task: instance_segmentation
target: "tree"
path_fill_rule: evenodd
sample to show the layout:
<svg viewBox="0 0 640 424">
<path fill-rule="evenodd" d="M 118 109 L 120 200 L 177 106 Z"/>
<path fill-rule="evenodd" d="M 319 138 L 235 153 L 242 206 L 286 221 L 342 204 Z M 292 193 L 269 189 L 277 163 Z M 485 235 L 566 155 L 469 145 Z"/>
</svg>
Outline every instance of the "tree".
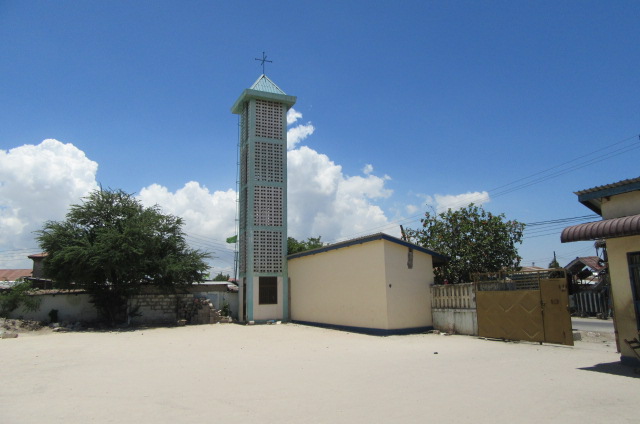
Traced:
<svg viewBox="0 0 640 424">
<path fill-rule="evenodd" d="M 95 190 L 79 204 L 71 206 L 64 221 L 47 221 L 36 236 L 42 250 L 48 253 L 44 261 L 44 271 L 58 286 L 80 288 L 87 290 L 100 314 L 112 325 L 126 318 L 127 299 L 140 292 L 143 286 L 152 285 L 166 292 L 175 292 L 178 287 L 204 281 L 209 267 L 204 261 L 209 255 L 188 247 L 182 230 L 183 220 L 177 217 L 162 214 L 158 206 L 144 207 L 131 195 L 119 190 Z"/>
<path fill-rule="evenodd" d="M 220 272 L 214 277 L 213 281 L 229 281 L 230 277 L 230 275 L 229 274 L 225 275 L 221 272 Z"/>
<path fill-rule="evenodd" d="M 41 298 L 36 296 L 31 295 L 33 292 L 31 282 L 20 281 L 7 290 L 0 291 L 0 317 L 8 317 L 9 313 L 21 307 L 27 311 L 34 311 L 38 310 L 41 302 Z"/>
<path fill-rule="evenodd" d="M 292 237 L 288 237 L 287 250 L 287 254 L 292 254 L 301 252 L 317 248 L 323 247 L 325 245 L 321 240 L 321 236 L 315 237 L 317 238 L 311 237 L 304 241 L 299 241 Z"/>
<path fill-rule="evenodd" d="M 468 207 L 454 211 L 450 210 L 439 214 L 425 212 L 425 218 L 421 219 L 422 228 L 406 230 L 410 241 L 441 254 L 448 256 L 450 260 L 445 264 L 434 269 L 436 283 L 460 283 L 472 281 L 472 274 L 480 272 L 493 272 L 505 269 L 514 269 L 518 267 L 521 259 L 515 245 L 521 243 L 525 224 L 512 220 L 507 221 L 504 214 L 494 215 L 471 203 Z"/>
<path fill-rule="evenodd" d="M 556 258 L 556 254 L 554 250 L 554 255 L 553 260 L 549 263 L 548 268 L 551 269 L 557 268 L 561 268 L 560 264 L 559 263 Z"/>
</svg>

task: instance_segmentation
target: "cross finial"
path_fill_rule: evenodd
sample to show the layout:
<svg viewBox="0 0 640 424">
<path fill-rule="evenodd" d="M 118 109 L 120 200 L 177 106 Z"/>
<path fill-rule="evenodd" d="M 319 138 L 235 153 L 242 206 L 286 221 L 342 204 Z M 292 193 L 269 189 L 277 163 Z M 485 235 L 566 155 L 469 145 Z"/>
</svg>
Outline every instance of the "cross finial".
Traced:
<svg viewBox="0 0 640 424">
<path fill-rule="evenodd" d="M 272 63 L 272 61 L 271 60 L 267 60 L 267 56 L 266 56 L 264 51 L 263 51 L 261 60 L 260 58 L 255 58 L 255 60 L 260 61 L 262 66 L 262 73 L 265 74 L 265 62 Z"/>
</svg>

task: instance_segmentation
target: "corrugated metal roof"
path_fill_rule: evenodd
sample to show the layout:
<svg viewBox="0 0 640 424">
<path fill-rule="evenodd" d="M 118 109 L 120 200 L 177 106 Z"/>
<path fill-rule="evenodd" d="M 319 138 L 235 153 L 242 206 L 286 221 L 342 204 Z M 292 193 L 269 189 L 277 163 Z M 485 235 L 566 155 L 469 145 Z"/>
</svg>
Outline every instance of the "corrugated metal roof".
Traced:
<svg viewBox="0 0 640 424">
<path fill-rule="evenodd" d="M 0 269 L 0 281 L 15 281 L 20 278 L 29 277 L 33 274 L 31 269 Z"/>
<path fill-rule="evenodd" d="M 286 93 L 281 89 L 272 81 L 266 76 L 267 75 L 262 74 L 251 87 L 251 89 L 259 91 L 267 92 L 275 94 L 279 94 L 286 95 Z"/>
<path fill-rule="evenodd" d="M 640 235 L 640 215 L 634 215 L 630 216 L 576 225 L 564 229 L 561 235 L 561 242 L 568 242 L 592 240 L 603 238 L 611 238 Z"/>
<path fill-rule="evenodd" d="M 593 211 L 602 216 L 602 199 L 617 195 L 634 191 L 640 190 L 640 177 L 636 178 L 619 181 L 615 183 L 600 186 L 576 192 L 575 193 L 578 197 L 578 201 Z"/>
<path fill-rule="evenodd" d="M 614 188 L 626 185 L 635 183 L 640 182 L 640 177 L 628 179 L 609 184 L 595 187 L 575 192 L 576 195 L 581 195 L 593 192 Z"/>
<path fill-rule="evenodd" d="M 599 272 L 605 268 L 598 256 L 590 256 L 586 257 L 577 257 L 564 267 L 564 268 L 573 273 L 580 271 L 584 266 L 588 267 L 595 272 Z"/>
</svg>

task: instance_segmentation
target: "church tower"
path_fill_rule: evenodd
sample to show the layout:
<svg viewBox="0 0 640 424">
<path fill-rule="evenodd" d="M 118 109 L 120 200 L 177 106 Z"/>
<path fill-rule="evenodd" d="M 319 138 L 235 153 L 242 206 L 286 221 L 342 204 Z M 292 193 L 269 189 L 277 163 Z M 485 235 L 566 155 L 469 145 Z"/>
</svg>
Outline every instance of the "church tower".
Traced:
<svg viewBox="0 0 640 424">
<path fill-rule="evenodd" d="M 240 321 L 289 320 L 289 291 L 287 264 L 287 111 L 296 103 L 296 97 L 287 95 L 263 73 L 250 88 L 244 90 L 231 109 L 233 113 L 240 116 L 239 155 L 240 164 L 239 199 L 239 296 L 240 307 L 239 316 Z"/>
</svg>

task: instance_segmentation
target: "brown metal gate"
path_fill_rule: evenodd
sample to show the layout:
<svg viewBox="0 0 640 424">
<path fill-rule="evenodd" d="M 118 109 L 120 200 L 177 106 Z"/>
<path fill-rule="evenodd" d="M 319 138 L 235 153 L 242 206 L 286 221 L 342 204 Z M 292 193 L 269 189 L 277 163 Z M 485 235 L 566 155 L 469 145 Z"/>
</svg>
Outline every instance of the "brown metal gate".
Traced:
<svg viewBox="0 0 640 424">
<path fill-rule="evenodd" d="M 567 284 L 563 271 L 548 270 L 540 272 L 535 272 L 480 274 L 476 276 L 476 290 L 478 335 L 483 337 L 574 345 L 573 344 Z"/>
</svg>

